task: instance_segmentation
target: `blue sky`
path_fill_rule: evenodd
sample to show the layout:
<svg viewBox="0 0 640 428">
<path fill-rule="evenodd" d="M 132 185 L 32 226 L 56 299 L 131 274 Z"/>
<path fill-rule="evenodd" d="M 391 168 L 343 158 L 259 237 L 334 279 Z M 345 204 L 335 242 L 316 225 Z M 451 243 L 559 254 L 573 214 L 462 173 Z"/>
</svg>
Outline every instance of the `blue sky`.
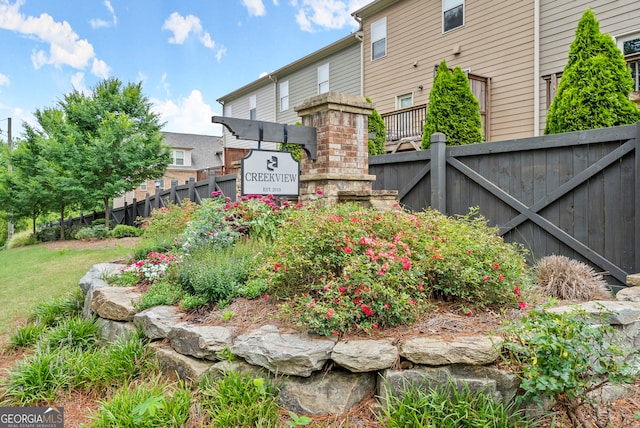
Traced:
<svg viewBox="0 0 640 428">
<path fill-rule="evenodd" d="M 373 0 L 61 0 L 0 0 L 0 141 L 6 141 L 8 117 L 12 118 L 14 140 L 22 134 L 22 122 L 34 123 L 33 113 L 38 109 L 52 107 L 73 89 L 88 91 L 104 78 L 115 77 L 125 83 L 142 81 L 143 91 L 166 124 L 165 131 L 220 135 L 220 126 L 211 124 L 211 115 L 221 115 L 221 107 L 216 99 L 259 78 L 262 73 L 274 71 L 355 31 L 357 27 L 351 13 Z"/>
</svg>

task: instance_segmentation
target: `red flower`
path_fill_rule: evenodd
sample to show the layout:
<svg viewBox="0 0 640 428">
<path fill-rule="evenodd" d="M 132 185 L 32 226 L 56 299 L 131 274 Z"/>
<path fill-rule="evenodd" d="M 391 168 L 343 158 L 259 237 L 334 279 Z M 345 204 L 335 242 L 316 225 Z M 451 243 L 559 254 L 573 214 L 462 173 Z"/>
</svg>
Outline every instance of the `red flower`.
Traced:
<svg viewBox="0 0 640 428">
<path fill-rule="evenodd" d="M 348 253 L 352 253 L 352 249 L 349 247 L 344 247 L 343 250 L 344 252 L 350 254 Z"/>
<path fill-rule="evenodd" d="M 344 293 L 345 292 L 345 288 L 344 287 L 340 287 L 339 290 L 340 293 Z"/>
<path fill-rule="evenodd" d="M 323 193 L 322 189 L 317 189 L 316 192 L 316 194 L 321 195 L 323 195 Z"/>
<path fill-rule="evenodd" d="M 526 303 L 522 301 L 519 302 L 519 307 L 521 310 L 526 308 Z"/>
<path fill-rule="evenodd" d="M 283 266 L 279 263 L 276 263 L 274 266 L 274 271 L 279 271 L 282 267 Z"/>
<path fill-rule="evenodd" d="M 384 306 L 385 309 L 389 309 L 390 307 L 391 306 L 387 303 L 385 303 Z"/>
<path fill-rule="evenodd" d="M 519 288 L 518 285 L 515 285 L 515 287 L 514 291 L 517 296 L 520 296 L 520 292 L 521 293 Z"/>
<path fill-rule="evenodd" d="M 333 333 L 334 336 L 337 336 L 338 335 L 338 331 L 336 330 L 334 330 Z"/>
<path fill-rule="evenodd" d="M 410 305 L 415 305 L 415 299 L 414 301 L 413 299 L 409 301 Z"/>
<path fill-rule="evenodd" d="M 266 293 L 263 297 L 264 300 L 268 300 L 269 299 L 269 295 L 267 294 Z"/>
<path fill-rule="evenodd" d="M 411 264 L 410 260 L 404 257 L 401 257 L 401 259 L 403 267 L 404 270 L 408 270 L 411 268 Z"/>
<path fill-rule="evenodd" d="M 470 255 L 472 254 L 472 251 L 471 250 L 467 250 L 467 254 Z"/>
<path fill-rule="evenodd" d="M 483 279 L 485 282 L 489 281 L 489 276 L 487 276 L 485 275 Z"/>
<path fill-rule="evenodd" d="M 376 329 L 378 329 L 378 324 L 373 324 L 373 328 Z"/>
<path fill-rule="evenodd" d="M 327 314 L 326 312 L 326 316 L 329 320 L 334 314 L 334 311 L 332 309 L 328 309 Z"/>
<path fill-rule="evenodd" d="M 499 266 L 496 262 L 493 266 L 493 267 L 495 270 L 499 269 Z"/>
<path fill-rule="evenodd" d="M 466 313 L 467 316 L 472 316 L 472 311 L 469 311 L 467 312 Z"/>
</svg>

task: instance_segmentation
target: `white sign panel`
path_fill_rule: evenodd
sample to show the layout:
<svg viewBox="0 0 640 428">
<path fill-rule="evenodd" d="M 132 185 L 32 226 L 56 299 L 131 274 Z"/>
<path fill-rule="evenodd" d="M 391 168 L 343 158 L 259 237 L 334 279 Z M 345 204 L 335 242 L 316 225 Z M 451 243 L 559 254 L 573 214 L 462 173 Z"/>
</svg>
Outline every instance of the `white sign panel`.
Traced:
<svg viewBox="0 0 640 428">
<path fill-rule="evenodd" d="M 255 195 L 295 196 L 299 196 L 299 162 L 294 159 L 290 152 L 263 150 L 252 150 L 249 155 L 242 159 L 241 164 L 242 177 L 241 182 L 241 194 L 246 195 L 257 194 Z"/>
</svg>

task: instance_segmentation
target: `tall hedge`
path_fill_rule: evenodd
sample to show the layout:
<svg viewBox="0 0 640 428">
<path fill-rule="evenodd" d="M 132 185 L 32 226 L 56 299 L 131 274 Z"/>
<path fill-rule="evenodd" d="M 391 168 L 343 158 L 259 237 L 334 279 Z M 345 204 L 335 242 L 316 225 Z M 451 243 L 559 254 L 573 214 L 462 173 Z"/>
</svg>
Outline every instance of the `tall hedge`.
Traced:
<svg viewBox="0 0 640 428">
<path fill-rule="evenodd" d="M 564 69 L 556 95 L 549 109 L 546 121 L 545 134 L 550 134 L 631 124 L 640 120 L 640 110 L 628 97 L 633 88 L 633 81 L 623 56 L 610 35 L 601 33 L 593 10 L 589 8 L 583 13 L 575 32 L 575 38 L 570 47 L 567 64 Z"/>
<path fill-rule="evenodd" d="M 378 111 L 374 109 L 368 117 L 368 133 L 376 136 L 372 139 L 368 139 L 368 155 L 378 155 L 387 153 L 385 145 L 386 139 L 386 129 L 384 121 Z M 366 96 L 366 101 L 370 103 L 372 102 L 370 98 Z"/>
<path fill-rule="evenodd" d="M 473 94 L 467 77 L 460 67 L 456 67 L 451 71 L 444 60 L 438 66 L 432 89 L 429 95 L 429 104 L 426 116 L 422 141 L 422 149 L 429 149 L 431 135 L 436 132 L 444 133 L 447 138 L 447 145 L 461 145 L 481 142 L 484 140 L 479 102 Z"/>
</svg>

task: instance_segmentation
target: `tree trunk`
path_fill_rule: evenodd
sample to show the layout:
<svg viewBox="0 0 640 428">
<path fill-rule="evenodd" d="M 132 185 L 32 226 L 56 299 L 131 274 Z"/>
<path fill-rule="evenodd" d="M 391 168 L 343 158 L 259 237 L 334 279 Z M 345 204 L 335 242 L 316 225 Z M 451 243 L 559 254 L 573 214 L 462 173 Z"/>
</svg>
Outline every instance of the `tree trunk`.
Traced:
<svg viewBox="0 0 640 428">
<path fill-rule="evenodd" d="M 64 218 L 65 206 L 63 203 L 60 208 L 60 240 L 63 241 L 65 240 L 65 231 Z"/>
<path fill-rule="evenodd" d="M 36 235 L 36 224 L 38 213 L 36 209 L 34 209 L 32 215 L 33 222 L 32 229 L 34 235 Z"/>
<path fill-rule="evenodd" d="M 105 226 L 108 232 L 109 229 L 110 231 L 110 214 L 109 201 L 109 197 L 105 197 L 103 201 L 104 202 L 105 222 Z"/>
</svg>

